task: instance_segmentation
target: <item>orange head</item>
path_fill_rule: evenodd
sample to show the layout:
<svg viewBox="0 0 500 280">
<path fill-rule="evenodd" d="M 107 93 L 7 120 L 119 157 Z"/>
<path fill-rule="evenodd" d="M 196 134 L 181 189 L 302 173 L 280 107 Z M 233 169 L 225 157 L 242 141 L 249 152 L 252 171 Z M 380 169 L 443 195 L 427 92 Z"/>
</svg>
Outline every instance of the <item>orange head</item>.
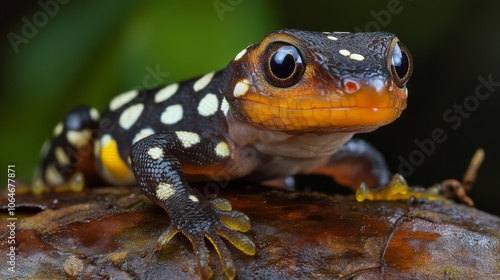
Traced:
<svg viewBox="0 0 500 280">
<path fill-rule="evenodd" d="M 281 30 L 269 34 L 259 43 L 248 47 L 238 54 L 224 71 L 221 91 L 229 102 L 232 116 L 266 130 L 281 131 L 293 134 L 344 132 L 367 132 L 394 121 L 406 107 L 407 93 L 406 84 L 412 73 L 412 60 L 409 51 L 392 33 L 332 33 L 291 30 Z"/>
</svg>

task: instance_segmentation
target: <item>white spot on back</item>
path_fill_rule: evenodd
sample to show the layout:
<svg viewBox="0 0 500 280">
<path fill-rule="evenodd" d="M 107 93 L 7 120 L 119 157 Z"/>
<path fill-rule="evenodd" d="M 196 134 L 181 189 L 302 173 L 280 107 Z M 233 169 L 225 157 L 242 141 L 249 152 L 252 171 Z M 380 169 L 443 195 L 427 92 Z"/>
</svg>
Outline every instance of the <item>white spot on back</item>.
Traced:
<svg viewBox="0 0 500 280">
<path fill-rule="evenodd" d="M 329 35 L 329 36 L 326 37 L 329 39 L 335 41 L 339 40 L 338 39 L 337 37 Z"/>
<path fill-rule="evenodd" d="M 163 152 L 164 152 L 162 148 L 158 147 L 152 147 L 154 148 L 150 148 L 147 153 L 149 154 L 152 159 L 156 160 L 163 156 Z"/>
<path fill-rule="evenodd" d="M 219 106 L 219 102 L 217 97 L 214 93 L 209 93 L 202 98 L 197 108 L 199 114 L 206 117 L 215 114 L 217 111 Z"/>
<path fill-rule="evenodd" d="M 178 131 L 176 132 L 175 132 L 179 140 L 184 148 L 188 148 L 199 143 L 201 139 L 200 140 L 200 136 L 196 133 L 183 131 Z"/>
<path fill-rule="evenodd" d="M 405 95 L 407 99 L 408 97 L 409 92 L 408 94 L 408 88 L 405 88 Z"/>
<path fill-rule="evenodd" d="M 340 51 L 339 49 L 339 53 L 344 56 L 349 56 L 351 54 L 350 51 L 349 51 L 345 49 L 341 49 Z"/>
<path fill-rule="evenodd" d="M 55 127 L 53 131 L 53 136 L 56 137 L 60 135 L 63 130 L 63 123 L 61 122 L 59 122 Z"/>
<path fill-rule="evenodd" d="M 247 92 L 249 88 L 249 83 L 248 79 L 244 79 L 237 83 L 233 91 L 233 95 L 238 98 L 239 97 L 244 96 Z"/>
<path fill-rule="evenodd" d="M 134 144 L 142 139 L 154 134 L 156 132 L 153 129 L 149 128 L 145 128 L 143 129 L 137 133 L 132 141 L 132 144 Z"/>
<path fill-rule="evenodd" d="M 100 141 L 102 147 L 103 147 L 107 146 L 110 141 L 112 140 L 112 136 L 108 134 L 107 134 L 103 136 L 102 137 Z"/>
<path fill-rule="evenodd" d="M 175 104 L 177 105 L 172 105 L 167 107 L 164 111 L 161 116 L 161 122 L 168 125 L 174 124 L 180 121 L 183 117 L 183 109 L 181 105 L 179 104 Z"/>
<path fill-rule="evenodd" d="M 188 196 L 190 200 L 194 202 L 198 202 L 199 201 L 197 197 L 193 195 L 190 195 Z"/>
<path fill-rule="evenodd" d="M 97 121 L 99 120 L 100 116 L 100 115 L 97 109 L 93 108 L 90 108 L 89 113 L 90 116 L 92 120 Z"/>
<path fill-rule="evenodd" d="M 99 158 L 101 151 L 101 143 L 102 139 L 100 140 L 95 140 L 94 143 L 94 150 L 93 148 L 95 158 Z"/>
<path fill-rule="evenodd" d="M 179 87 L 180 86 L 176 83 L 175 83 L 167 86 L 156 93 L 155 96 L 154 100 L 157 104 L 158 103 L 162 102 L 168 99 L 176 93 Z"/>
<path fill-rule="evenodd" d="M 52 185 L 61 185 L 63 182 L 63 178 L 61 175 L 57 170 L 54 165 L 49 165 L 45 171 L 45 178 L 48 183 Z"/>
<path fill-rule="evenodd" d="M 354 53 L 350 55 L 349 58 L 354 60 L 361 61 L 365 59 L 365 57 L 359 54 Z"/>
<path fill-rule="evenodd" d="M 121 94 L 117 96 L 112 99 L 109 105 L 109 109 L 112 111 L 114 111 L 120 108 L 124 105 L 129 102 L 133 99 L 139 94 L 138 90 L 132 90 Z"/>
<path fill-rule="evenodd" d="M 243 57 L 247 51 L 247 48 L 244 49 L 238 53 L 234 59 L 234 61 L 237 61 Z"/>
<path fill-rule="evenodd" d="M 229 110 L 229 104 L 226 99 L 225 97 L 224 97 L 221 104 L 221 110 L 224 114 L 226 117 Z"/>
<path fill-rule="evenodd" d="M 140 103 L 131 106 L 122 112 L 120 117 L 119 119 L 119 123 L 122 128 L 126 130 L 130 129 L 139 118 L 142 113 L 144 109 L 144 104 Z"/>
<path fill-rule="evenodd" d="M 100 158 L 101 149 L 104 147 L 106 147 L 112 139 L 112 136 L 108 134 L 104 134 L 99 140 L 94 141 L 94 154 L 96 158 Z"/>
<path fill-rule="evenodd" d="M 194 83 L 193 88 L 196 92 L 201 90 L 207 86 L 209 84 L 213 77 L 215 73 L 213 72 L 212 72 L 205 75 L 199 79 Z"/>
<path fill-rule="evenodd" d="M 227 143 L 223 141 L 219 142 L 215 148 L 215 152 L 217 156 L 222 157 L 226 157 L 230 155 L 230 151 Z"/>
<path fill-rule="evenodd" d="M 69 143 L 73 146 L 79 148 L 80 148 L 89 143 L 89 141 L 91 138 L 91 132 L 89 129 L 85 129 L 81 131 L 71 130 L 66 133 L 66 138 Z"/>
<path fill-rule="evenodd" d="M 160 183 L 157 187 L 156 194 L 157 198 L 158 198 L 161 200 L 167 199 L 171 197 L 171 196 L 175 194 L 175 190 L 173 186 L 170 184 L 164 183 Z"/>
<path fill-rule="evenodd" d="M 61 165 L 65 166 L 69 165 L 70 161 L 70 160 L 68 156 L 62 147 L 56 147 L 54 151 L 56 159 Z"/>
</svg>

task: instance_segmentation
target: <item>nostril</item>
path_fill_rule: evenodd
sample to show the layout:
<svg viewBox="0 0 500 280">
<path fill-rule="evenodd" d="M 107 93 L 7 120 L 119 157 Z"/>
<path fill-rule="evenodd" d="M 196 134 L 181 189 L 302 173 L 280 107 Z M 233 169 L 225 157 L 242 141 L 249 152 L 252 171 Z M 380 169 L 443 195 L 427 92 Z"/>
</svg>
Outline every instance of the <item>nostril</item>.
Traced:
<svg viewBox="0 0 500 280">
<path fill-rule="evenodd" d="M 344 91 L 347 93 L 352 94 L 358 91 L 360 87 L 359 88 L 359 84 L 353 81 L 345 81 L 344 84 Z"/>
</svg>

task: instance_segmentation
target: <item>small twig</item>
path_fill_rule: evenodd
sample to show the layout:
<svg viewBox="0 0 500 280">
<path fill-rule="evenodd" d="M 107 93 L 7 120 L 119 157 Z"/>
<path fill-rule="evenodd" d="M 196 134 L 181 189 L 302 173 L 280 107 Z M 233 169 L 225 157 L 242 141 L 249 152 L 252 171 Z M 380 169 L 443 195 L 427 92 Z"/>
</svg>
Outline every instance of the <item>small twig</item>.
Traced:
<svg viewBox="0 0 500 280">
<path fill-rule="evenodd" d="M 469 192 L 472 188 L 472 186 L 475 182 L 478 170 L 484 159 L 484 149 L 478 149 L 474 155 L 464 175 L 462 182 L 454 179 L 449 179 L 442 182 L 439 186 L 441 194 L 448 198 L 452 198 L 470 206 L 474 205 L 472 199 L 467 196 L 467 192 Z"/>
<path fill-rule="evenodd" d="M 478 149 L 474 155 L 463 178 L 462 183 L 463 187 L 467 193 L 468 192 L 472 189 L 472 186 L 475 182 L 477 174 L 477 172 L 482 163 L 484 159 L 485 154 L 483 149 Z"/>
</svg>

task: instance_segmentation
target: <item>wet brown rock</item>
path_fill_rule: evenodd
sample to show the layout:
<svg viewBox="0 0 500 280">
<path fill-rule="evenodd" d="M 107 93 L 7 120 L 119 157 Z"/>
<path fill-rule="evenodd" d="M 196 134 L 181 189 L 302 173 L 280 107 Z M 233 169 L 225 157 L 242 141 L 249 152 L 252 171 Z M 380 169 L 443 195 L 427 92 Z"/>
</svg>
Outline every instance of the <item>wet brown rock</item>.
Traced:
<svg viewBox="0 0 500 280">
<path fill-rule="evenodd" d="M 257 189 L 238 192 L 234 189 L 220 195 L 230 200 L 234 208 L 247 214 L 252 222 L 252 229 L 247 233 L 257 245 L 256 256 L 247 256 L 228 245 L 235 261 L 239 278 L 345 278 L 378 279 L 381 275 L 385 278 L 465 278 L 500 279 L 500 218 L 451 201 L 395 202 L 374 201 L 356 202 L 352 196 L 330 196 L 314 193 L 290 193 Z M 161 251 L 155 251 L 157 238 L 169 222 L 165 212 L 150 202 L 135 188 L 102 188 L 86 190 L 80 193 L 59 193 L 36 198 L 26 194 L 17 195 L 16 224 L 16 271 L 14 275 L 5 268 L 0 270 L 0 278 L 69 279 L 111 278 L 122 279 L 189 279 L 197 276 L 197 267 L 191 245 L 185 237 L 178 235 Z M 6 248 L 7 216 L 3 215 L 1 221 L 2 248 Z M 214 271 L 220 270 L 217 255 L 212 251 L 211 264 Z M 7 260 L 6 252 L 2 252 L 0 260 L 3 268 Z"/>
</svg>

